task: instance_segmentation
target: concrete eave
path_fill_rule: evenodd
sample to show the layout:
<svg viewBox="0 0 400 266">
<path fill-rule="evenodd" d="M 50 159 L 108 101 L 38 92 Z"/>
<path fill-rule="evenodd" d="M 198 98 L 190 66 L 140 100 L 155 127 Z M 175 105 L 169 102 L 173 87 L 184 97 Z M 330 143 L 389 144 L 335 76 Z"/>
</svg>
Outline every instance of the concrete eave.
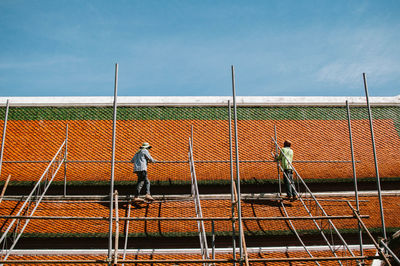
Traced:
<svg viewBox="0 0 400 266">
<path fill-rule="evenodd" d="M 344 106 L 347 99 L 350 105 L 357 106 L 366 106 L 366 101 L 365 97 L 323 97 L 311 96 L 307 97 L 295 96 L 288 96 L 284 97 L 278 96 L 237 96 L 236 101 L 238 106 Z M 139 97 L 129 96 L 120 96 L 117 100 L 118 106 L 226 106 L 229 99 L 232 101 L 232 97 L 228 96 L 173 96 L 157 97 L 143 96 Z M 11 107 L 37 107 L 41 106 L 62 107 L 91 106 L 96 106 L 100 107 L 113 105 L 113 97 L 105 96 L 101 97 L 0 97 L 0 105 L 5 105 L 8 98 Z M 370 97 L 370 102 L 372 106 L 400 106 L 400 95 L 389 97 Z"/>
</svg>

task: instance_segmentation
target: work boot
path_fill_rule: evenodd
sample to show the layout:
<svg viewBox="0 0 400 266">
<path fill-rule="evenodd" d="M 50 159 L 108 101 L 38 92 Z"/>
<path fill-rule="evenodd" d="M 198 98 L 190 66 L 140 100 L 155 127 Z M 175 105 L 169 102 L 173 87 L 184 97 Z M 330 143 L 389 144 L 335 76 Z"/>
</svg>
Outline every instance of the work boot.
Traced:
<svg viewBox="0 0 400 266">
<path fill-rule="evenodd" d="M 292 201 L 292 202 L 297 200 L 297 196 L 295 194 L 290 201 Z"/>
<path fill-rule="evenodd" d="M 150 194 L 146 194 L 145 199 L 149 201 L 154 201 L 154 199 Z"/>
<path fill-rule="evenodd" d="M 145 201 L 137 196 L 135 196 L 132 201 L 133 202 L 143 202 Z"/>
</svg>

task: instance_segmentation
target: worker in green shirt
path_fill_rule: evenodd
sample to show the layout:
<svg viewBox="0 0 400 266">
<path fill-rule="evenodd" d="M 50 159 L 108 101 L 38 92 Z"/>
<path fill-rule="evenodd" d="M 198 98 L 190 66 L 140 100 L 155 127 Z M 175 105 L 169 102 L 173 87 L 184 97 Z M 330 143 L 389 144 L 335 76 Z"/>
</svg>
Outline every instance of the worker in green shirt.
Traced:
<svg viewBox="0 0 400 266">
<path fill-rule="evenodd" d="M 284 141 L 284 146 L 281 151 L 279 155 L 275 157 L 275 160 L 280 162 L 282 169 L 283 167 L 284 173 L 284 178 L 283 178 L 286 189 L 287 199 L 289 199 L 293 201 L 297 199 L 296 192 L 294 188 L 293 177 L 293 172 L 291 164 L 293 160 L 293 151 L 291 148 L 291 142 L 287 140 Z"/>
</svg>

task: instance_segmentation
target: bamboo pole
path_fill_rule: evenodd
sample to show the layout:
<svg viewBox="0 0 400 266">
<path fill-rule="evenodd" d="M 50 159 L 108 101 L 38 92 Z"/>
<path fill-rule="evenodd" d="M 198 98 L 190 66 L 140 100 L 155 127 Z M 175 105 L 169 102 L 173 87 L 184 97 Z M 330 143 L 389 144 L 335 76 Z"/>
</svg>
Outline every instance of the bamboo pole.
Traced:
<svg viewBox="0 0 400 266">
<path fill-rule="evenodd" d="M 121 259 L 125 260 L 126 256 L 126 254 L 128 243 L 129 224 L 129 220 L 126 220 L 125 227 L 125 232 L 124 243 L 124 247 L 123 258 Z M 130 218 L 131 208 L 131 204 L 129 204 L 128 207 L 128 218 Z M 124 266 L 124 264 L 121 265 Z"/>
<path fill-rule="evenodd" d="M 114 252 L 114 265 L 117 265 L 118 261 L 118 254 L 119 236 L 119 225 L 118 200 L 118 192 L 116 189 L 114 194 L 115 196 L 115 233 Z"/>
<path fill-rule="evenodd" d="M 9 174 L 6 180 L 1 193 L 0 198 L 0 203 L 2 202 L 5 192 L 11 177 L 11 174 Z"/>
<path fill-rule="evenodd" d="M 243 230 L 242 230 L 240 234 L 240 238 L 242 241 L 244 257 L 246 266 L 249 266 L 249 260 L 247 250 L 246 241 L 245 243 L 245 238 Z M 238 205 L 239 202 L 238 195 L 236 188 L 236 186 L 234 186 L 234 191 L 235 199 Z M 243 224 L 242 223 L 243 218 L 242 216 L 240 220 L 239 218 L 239 223 L 240 223 L 242 228 L 243 228 Z M 240 258 L 241 260 L 243 259 L 241 258 Z M 240 216 L 239 217 L 240 219 Z"/>
</svg>

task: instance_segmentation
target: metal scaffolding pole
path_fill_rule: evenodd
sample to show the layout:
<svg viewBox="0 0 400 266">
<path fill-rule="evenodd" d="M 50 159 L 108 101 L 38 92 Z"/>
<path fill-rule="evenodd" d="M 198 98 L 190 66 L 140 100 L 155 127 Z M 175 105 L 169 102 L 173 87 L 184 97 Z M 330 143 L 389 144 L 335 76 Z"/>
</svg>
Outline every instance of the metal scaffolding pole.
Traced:
<svg viewBox="0 0 400 266">
<path fill-rule="evenodd" d="M 115 64 L 115 74 L 114 89 L 113 112 L 113 117 L 112 140 L 112 148 L 111 169 L 110 192 L 110 204 L 109 227 L 109 236 L 108 255 L 109 265 L 111 265 L 112 253 L 112 240 L 113 218 L 113 203 L 114 181 L 114 177 L 115 155 L 115 149 L 116 131 L 116 127 L 117 105 L 117 95 L 118 73 L 118 64 Z"/>
<path fill-rule="evenodd" d="M 200 198 L 199 195 L 198 185 L 197 180 L 195 168 L 193 154 L 193 139 L 189 137 L 189 158 L 191 174 L 192 183 L 193 197 L 195 205 L 196 217 L 199 218 L 203 218 Z M 198 223 L 199 237 L 202 256 L 203 259 L 209 259 L 208 247 L 205 229 L 204 222 L 204 220 L 198 220 L 197 223 Z M 191 134 L 193 137 L 193 126 L 192 129 L 192 134 Z"/>
<path fill-rule="evenodd" d="M 283 195 L 282 194 L 281 184 L 280 175 L 280 163 L 277 159 L 277 174 L 278 180 L 279 196 Z M 277 132 L 276 125 L 274 125 L 274 132 L 275 138 L 277 141 Z M 278 148 L 276 144 L 275 147 L 275 156 L 278 156 Z"/>
<path fill-rule="evenodd" d="M 295 160 L 292 162 L 297 163 L 350 163 L 353 161 L 341 160 Z M 69 160 L 68 162 L 69 164 L 74 163 L 111 163 L 111 160 Z M 51 161 L 47 160 L 43 160 L 39 161 L 3 161 L 3 163 L 48 163 Z M 274 160 L 239 160 L 240 163 L 266 163 L 275 162 Z M 229 160 L 196 160 L 195 163 L 229 163 Z M 177 163 L 187 164 L 189 162 L 187 161 L 157 161 L 156 164 L 160 164 Z M 131 163 L 131 161 L 118 161 L 116 160 L 113 162 L 118 163 Z M 362 162 L 360 161 L 355 161 L 358 162 Z"/>
<path fill-rule="evenodd" d="M 190 265 L 194 263 L 231 263 L 235 261 L 231 259 L 184 259 L 178 260 L 168 259 L 164 260 L 156 259 L 152 260 L 152 259 L 143 260 L 139 259 L 140 260 L 130 260 L 118 261 L 121 263 L 127 263 L 134 264 L 132 263 L 151 264 L 183 264 Z M 10 261 L 1 260 L 0 263 L 25 264 L 56 264 L 97 264 L 101 263 L 105 264 L 109 260 L 97 259 L 92 260 L 8 260 Z M 296 258 L 261 258 L 249 259 L 249 262 L 259 263 L 262 262 L 266 263 L 271 262 L 296 262 L 305 261 L 303 262 L 312 261 L 333 261 L 338 259 L 335 257 L 316 257 L 312 258 L 298 257 Z M 379 259 L 379 256 L 359 256 L 353 257 L 345 256 L 339 258 L 342 260 L 353 261 L 363 259 L 368 260 Z"/>
<path fill-rule="evenodd" d="M 243 233 L 241 214 L 241 200 L 240 181 L 239 160 L 238 140 L 237 119 L 236 97 L 235 84 L 235 76 L 234 67 L 232 64 L 231 68 L 232 76 L 232 86 L 233 98 L 234 120 L 234 126 L 235 144 L 235 148 L 236 172 L 237 182 L 236 182 L 238 198 L 237 199 L 237 208 L 239 220 L 239 253 L 241 261 L 242 261 L 243 257 L 243 242 L 241 237 L 240 237 Z"/>
<path fill-rule="evenodd" d="M 288 221 L 291 228 L 294 233 L 305 250 L 310 257 L 313 258 L 313 256 L 306 246 L 305 244 L 298 233 L 291 220 L 289 219 Z M 283 202 L 280 202 L 281 205 L 286 217 L 288 217 L 288 214 L 284 205 Z M 316 261 L 315 263 L 318 265 L 321 265 Z"/>
<path fill-rule="evenodd" d="M 358 220 L 360 224 L 364 229 L 371 240 L 376 248 L 378 252 L 388 265 L 391 265 L 386 255 L 379 246 L 372 235 L 369 231 L 368 229 L 357 212 L 354 208 L 349 201 L 347 203 L 353 212 L 355 216 Z"/>
<path fill-rule="evenodd" d="M 243 230 L 240 236 L 239 237 L 242 241 L 243 246 L 244 260 L 246 266 L 249 266 L 249 261 L 248 257 L 247 248 L 246 244 L 245 237 Z M 238 201 L 238 194 L 236 189 L 234 189 L 235 199 L 237 203 Z M 241 257 L 240 259 L 240 264 L 244 263 L 243 262 L 243 260 Z M 243 225 L 242 226 L 243 228 Z"/>
<path fill-rule="evenodd" d="M 114 194 L 115 198 L 115 234 L 114 253 L 114 257 L 113 261 L 114 265 L 117 265 L 118 261 L 118 254 L 119 236 L 119 225 L 118 200 L 118 192 L 116 189 Z"/>
<path fill-rule="evenodd" d="M 188 163 L 189 161 L 191 171 L 194 171 L 194 169 L 192 169 L 192 162 L 194 159 L 193 157 L 192 159 L 191 149 L 192 149 L 194 145 L 193 141 L 194 135 L 193 125 L 191 125 L 191 136 L 189 142 L 189 158 Z M 191 176 L 192 179 L 190 180 L 192 181 L 191 186 L 191 196 L 194 197 L 195 195 L 195 189 L 193 179 L 193 173 Z M 194 168 L 194 163 L 193 166 Z M 193 151 L 192 152 L 193 154 Z"/>
<path fill-rule="evenodd" d="M 346 101 L 346 106 L 348 122 L 349 136 L 351 152 L 352 163 L 353 177 L 355 193 L 356 205 L 357 212 L 359 213 L 359 199 L 358 192 L 357 179 L 355 163 L 354 152 L 353 141 L 352 137 L 351 118 L 350 109 L 348 101 Z M 363 246 L 362 233 L 360 223 L 358 223 L 359 235 L 360 251 L 360 255 L 363 256 Z"/>
<path fill-rule="evenodd" d="M 380 242 L 380 244 L 382 244 L 386 251 L 387 250 L 388 252 L 392 257 L 395 262 L 399 265 L 400 265 L 400 260 L 396 255 L 386 244 L 382 239 Z"/>
<path fill-rule="evenodd" d="M 239 217 L 227 217 L 119 217 L 119 221 L 229 221 L 233 220 L 237 221 Z M 302 216 L 280 217 L 242 217 L 242 221 L 272 221 L 295 220 L 321 220 L 348 219 L 354 219 L 356 216 L 346 215 L 340 215 L 336 216 Z M 83 216 L 30 216 L 30 217 L 18 215 L 1 215 L 0 219 L 13 219 L 46 220 L 109 220 L 109 217 Z M 358 215 L 362 218 L 370 218 L 370 215 Z"/>
<path fill-rule="evenodd" d="M 64 141 L 51 161 L 37 182 L 25 201 L 20 208 L 16 216 L 20 216 L 24 211 L 27 215 L 23 217 L 27 219 L 21 229 L 20 226 L 20 220 L 14 219 L 11 222 L 3 233 L 0 239 L 0 245 L 3 245 L 3 250 L 4 248 L 4 244 L 8 235 L 9 231 L 13 228 L 13 233 L 11 234 L 13 242 L 9 249 L 7 250 L 6 254 L 2 260 L 6 260 L 17 243 L 22 234 L 29 223 L 31 218 L 38 207 L 48 189 L 65 160 L 62 150 L 65 144 L 65 139 Z M 32 202 L 34 205 L 33 209 L 29 212 Z M 48 180 L 48 175 L 51 174 L 50 180 Z M 44 188 L 39 187 L 44 184 Z M 36 193 L 36 197 L 33 197 L 34 193 Z M 14 225 L 17 221 L 17 223 L 14 227 Z M 40 197 L 38 195 L 41 193 Z M 2 254 L 4 250 L 1 251 Z"/>
<path fill-rule="evenodd" d="M 126 220 L 125 227 L 125 232 L 124 245 L 124 249 L 123 256 L 122 260 L 124 260 L 126 259 L 126 255 L 128 243 L 129 224 L 129 221 L 131 220 Z M 131 208 L 131 204 L 128 204 L 128 213 L 127 217 L 130 218 Z M 121 265 L 124 266 L 124 264 Z"/>
<path fill-rule="evenodd" d="M 332 253 L 335 257 L 338 257 L 333 246 L 330 243 L 327 237 L 323 231 L 320 225 L 316 222 L 315 216 L 313 216 L 311 212 L 304 202 L 302 198 L 300 196 L 299 199 L 305 209 L 310 216 L 311 217 L 314 224 L 317 228 L 321 234 L 324 240 L 327 244 Z M 339 259 L 338 262 L 341 266 L 342 264 L 342 263 Z M 353 254 L 352 254 L 353 256 L 355 255 Z"/>
<path fill-rule="evenodd" d="M 1 178 L 1 174 L 3 159 L 4 150 L 6 135 L 6 131 L 8 119 L 9 105 L 9 99 L 7 99 L 6 104 L 6 109 L 4 121 L 3 130 L 2 141 L 1 145 L 0 158 L 0 176 Z"/>
<path fill-rule="evenodd" d="M 379 201 L 381 218 L 381 224 L 383 232 L 383 237 L 386 241 L 387 238 L 385 225 L 384 216 L 383 205 L 381 191 L 381 187 L 379 174 L 377 156 L 376 151 L 374 134 L 373 125 L 373 121 L 370 104 L 369 99 L 368 89 L 366 75 L 367 74 L 363 73 L 363 78 L 365 91 L 368 110 L 369 121 L 371 134 L 371 138 L 373 150 L 375 168 L 377 185 Z"/>
<path fill-rule="evenodd" d="M 212 259 L 215 259 L 215 229 L 214 220 L 212 220 L 211 223 L 212 238 L 211 242 L 212 246 Z"/>
<path fill-rule="evenodd" d="M 291 162 L 287 159 L 285 154 L 282 151 L 278 144 L 274 138 L 272 138 L 272 139 L 278 147 L 280 151 L 285 157 L 291 167 L 296 174 L 298 178 L 301 182 L 310 195 L 314 200 L 314 201 L 319 208 L 325 216 L 328 216 L 326 212 L 322 206 L 318 201 L 317 199 L 313 194 L 307 185 L 301 177 Z M 352 256 L 356 256 L 354 254 L 349 247 L 337 228 L 336 227 L 332 222 L 330 219 L 328 221 L 346 248 Z M 294 185 L 292 183 L 293 188 L 295 189 Z M 299 199 L 303 202 L 300 196 Z M 305 206 L 304 202 L 303 205 Z"/>
<path fill-rule="evenodd" d="M 68 122 L 66 125 L 66 138 L 65 153 L 64 158 L 65 156 L 64 169 L 64 197 L 66 197 L 66 192 L 67 194 L 66 190 L 67 176 L 67 161 L 68 149 L 67 151 L 68 147 Z"/>
<path fill-rule="evenodd" d="M 300 197 L 299 196 L 299 200 L 312 220 L 314 224 L 318 230 L 321 234 L 321 235 L 328 246 L 330 250 L 335 257 L 337 257 L 335 250 L 330 243 L 328 239 L 323 231 L 321 227 L 316 221 L 316 216 L 313 216 L 312 213 L 304 202 L 302 198 Z M 339 259 L 338 262 L 341 266 L 342 264 L 342 263 Z M 326 216 L 324 216 L 329 219 L 331 218 Z M 284 172 L 283 168 L 282 170 L 281 168 L 282 172 Z M 293 188 L 294 190 L 294 186 L 292 183 Z M 296 231 L 295 233 L 297 234 Z"/>
<path fill-rule="evenodd" d="M 233 166 L 232 135 L 232 126 L 231 107 L 231 103 L 229 99 L 228 101 L 228 107 L 229 127 L 229 140 L 230 160 L 230 167 L 231 187 L 231 206 L 232 218 L 235 216 L 235 205 L 234 188 L 235 184 L 234 179 Z M 236 236 L 235 221 L 232 219 L 232 234 L 233 254 L 233 258 L 236 258 Z M 235 261 L 233 265 L 236 265 Z"/>
</svg>

